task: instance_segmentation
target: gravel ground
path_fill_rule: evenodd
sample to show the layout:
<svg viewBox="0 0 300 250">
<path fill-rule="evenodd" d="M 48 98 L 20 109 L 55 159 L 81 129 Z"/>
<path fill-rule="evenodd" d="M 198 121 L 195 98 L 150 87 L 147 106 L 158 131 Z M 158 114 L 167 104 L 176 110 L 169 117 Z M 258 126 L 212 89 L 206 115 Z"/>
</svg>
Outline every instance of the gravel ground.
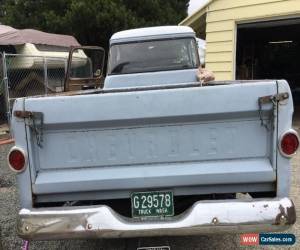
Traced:
<svg viewBox="0 0 300 250">
<path fill-rule="evenodd" d="M 239 241 L 239 235 L 212 235 L 208 236 L 184 237 L 167 237 L 153 238 L 131 239 L 95 240 L 75 240 L 53 241 L 38 241 L 30 243 L 30 249 L 38 250 L 47 249 L 70 249 L 74 250 L 85 249 L 94 250 L 92 249 L 103 250 L 135 250 L 139 246 L 147 246 L 170 245 L 172 250 L 186 250 L 215 249 L 228 250 L 241 248 L 246 250 L 257 248 L 251 247 L 241 247 Z M 22 240 L 15 234 L 16 222 L 16 217 L 18 209 L 18 205 L 17 190 L 15 186 L 15 176 L 8 169 L 6 162 L 6 155 L 9 147 L 3 145 L 0 149 L 0 250 L 10 250 L 21 249 Z M 295 234 L 299 242 L 300 238 L 300 156 L 300 152 L 292 161 L 293 166 L 291 196 L 295 203 L 297 210 L 297 223 L 289 232 Z M 300 243 L 296 243 L 293 247 L 284 247 L 284 249 L 300 249 Z M 300 134 L 300 115 L 299 120 L 295 121 L 295 127 Z M 265 249 L 282 249 L 279 247 L 265 247 Z M 261 246 L 256 249 L 263 249 Z"/>
</svg>

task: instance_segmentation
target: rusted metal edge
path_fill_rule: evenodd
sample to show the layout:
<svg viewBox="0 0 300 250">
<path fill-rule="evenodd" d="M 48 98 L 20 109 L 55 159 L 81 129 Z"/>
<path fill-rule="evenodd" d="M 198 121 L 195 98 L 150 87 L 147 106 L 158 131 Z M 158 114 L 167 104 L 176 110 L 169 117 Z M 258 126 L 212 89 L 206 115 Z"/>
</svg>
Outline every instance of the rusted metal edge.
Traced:
<svg viewBox="0 0 300 250">
<path fill-rule="evenodd" d="M 33 113 L 31 111 L 27 111 L 15 110 L 13 113 L 15 117 L 20 118 L 29 118 L 33 117 Z"/>
<path fill-rule="evenodd" d="M 81 95 L 98 94 L 115 93 L 130 92 L 141 91 L 162 90 L 181 88 L 183 88 L 202 87 L 200 82 L 193 82 L 189 83 L 169 84 L 163 85 L 159 85 L 136 87 L 117 88 L 109 89 L 104 89 L 98 88 L 100 89 L 82 90 L 78 90 L 63 92 L 55 93 L 51 93 L 47 95 L 47 97 L 64 96 L 74 96 Z M 215 81 L 207 82 L 202 86 L 210 86 L 229 85 L 235 83 L 241 84 L 246 83 L 258 83 L 261 81 L 249 80 L 247 81 Z M 45 95 L 39 95 L 30 97 L 31 98 L 36 98 L 45 97 Z M 267 80 L 267 82 L 274 82 L 271 80 Z"/>
<path fill-rule="evenodd" d="M 269 103 L 274 102 L 279 102 L 285 100 L 289 98 L 289 93 L 287 92 L 283 92 L 285 93 L 280 93 L 276 95 L 272 95 L 260 97 L 258 100 L 260 104 L 260 105 Z"/>
<path fill-rule="evenodd" d="M 10 144 L 15 143 L 15 140 L 11 138 L 9 139 L 4 139 L 0 140 L 0 146 Z"/>
<path fill-rule="evenodd" d="M 70 96 L 81 95 L 98 94 L 115 93 L 132 92 L 141 91 L 162 90 L 184 88 L 201 87 L 200 82 L 195 82 L 191 83 L 174 84 L 162 85 L 157 85 L 142 87 L 131 87 L 123 88 L 103 89 L 82 90 L 64 92 L 56 93 L 52 93 L 46 96 L 48 97 L 61 96 Z M 46 97 L 42 95 L 38 96 L 34 96 L 30 98 L 33 98 Z"/>
<path fill-rule="evenodd" d="M 96 46 L 72 46 L 70 48 L 67 65 L 67 71 L 65 75 L 64 88 L 65 91 L 69 91 L 70 90 L 70 86 L 72 81 L 74 82 L 89 81 L 93 81 L 97 82 L 97 81 L 101 80 L 104 66 L 105 55 L 105 51 L 102 47 Z M 100 65 L 102 66 L 101 70 L 101 74 L 99 77 L 83 78 L 72 78 L 71 75 L 71 66 L 72 62 L 73 52 L 78 49 L 83 50 L 98 50 L 103 52 L 102 64 Z M 100 84 L 96 84 L 96 86 L 101 86 L 101 82 Z"/>
</svg>

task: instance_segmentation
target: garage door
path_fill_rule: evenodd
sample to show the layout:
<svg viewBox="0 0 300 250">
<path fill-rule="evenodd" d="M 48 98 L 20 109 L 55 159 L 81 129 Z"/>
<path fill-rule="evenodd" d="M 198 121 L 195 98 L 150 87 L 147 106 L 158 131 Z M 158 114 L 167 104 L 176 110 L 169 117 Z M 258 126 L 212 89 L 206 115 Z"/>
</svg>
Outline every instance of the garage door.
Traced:
<svg viewBox="0 0 300 250">
<path fill-rule="evenodd" d="M 263 22 L 258 22 L 238 25 L 237 34 L 236 74 L 236 79 L 242 80 L 257 79 L 286 79 L 289 83 L 292 90 L 295 104 L 300 105 L 300 72 L 299 68 L 300 62 L 300 18 Z"/>
</svg>

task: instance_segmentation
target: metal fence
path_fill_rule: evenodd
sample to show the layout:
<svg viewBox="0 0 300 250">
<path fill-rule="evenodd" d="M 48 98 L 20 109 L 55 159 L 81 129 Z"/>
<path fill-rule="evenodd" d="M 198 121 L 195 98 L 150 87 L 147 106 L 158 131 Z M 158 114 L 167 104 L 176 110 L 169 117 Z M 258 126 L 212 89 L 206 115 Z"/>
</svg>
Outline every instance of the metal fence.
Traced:
<svg viewBox="0 0 300 250">
<path fill-rule="evenodd" d="M 7 115 L 6 114 L 7 110 L 6 99 L 5 90 L 4 81 L 4 77 L 3 60 L 3 55 L 4 54 L 0 53 L 0 125 L 4 123 L 6 123 L 7 119 Z"/>
<path fill-rule="evenodd" d="M 0 77 L 1 81 L 0 90 L 0 124 L 9 121 L 10 115 L 13 105 L 14 100 L 21 97 L 41 95 L 46 95 L 63 91 L 65 74 L 67 66 L 67 58 L 60 57 L 52 57 L 34 56 L 18 54 L 6 54 L 1 54 L 0 71 Z"/>
</svg>

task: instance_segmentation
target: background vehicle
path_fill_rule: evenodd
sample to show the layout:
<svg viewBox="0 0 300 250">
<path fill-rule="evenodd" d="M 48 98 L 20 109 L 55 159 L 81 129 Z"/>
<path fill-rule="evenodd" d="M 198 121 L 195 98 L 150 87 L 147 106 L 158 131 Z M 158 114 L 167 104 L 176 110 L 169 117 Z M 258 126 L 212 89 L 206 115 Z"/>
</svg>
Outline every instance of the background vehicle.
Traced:
<svg viewBox="0 0 300 250">
<path fill-rule="evenodd" d="M 64 91 L 64 83 L 70 46 L 78 46 L 80 45 L 74 37 L 70 36 L 46 33 L 41 31 L 28 29 L 24 30 L 18 30 L 8 26 L 0 25 L 0 76 L 1 80 L 0 87 L 0 124 L 7 122 L 8 116 L 15 98 L 23 97 L 27 96 L 44 95 L 51 93 L 55 93 Z M 74 54 L 73 67 L 79 68 L 88 67 L 89 62 L 87 56 L 82 51 L 78 51 Z"/>
</svg>

